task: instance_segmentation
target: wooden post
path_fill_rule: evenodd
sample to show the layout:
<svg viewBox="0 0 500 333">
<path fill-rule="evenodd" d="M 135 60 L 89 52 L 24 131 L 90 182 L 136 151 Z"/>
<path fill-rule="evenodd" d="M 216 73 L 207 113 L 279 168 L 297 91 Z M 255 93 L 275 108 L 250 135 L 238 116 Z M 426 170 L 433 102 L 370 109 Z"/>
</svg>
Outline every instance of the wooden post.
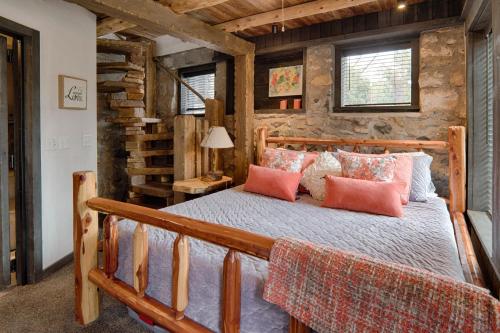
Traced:
<svg viewBox="0 0 500 333">
<path fill-rule="evenodd" d="M 253 161 L 253 142 L 254 100 L 254 53 L 247 53 L 249 54 L 235 56 L 235 113 L 234 117 L 235 121 L 235 162 L 234 183 L 238 185 L 245 182 L 249 166 Z"/>
<path fill-rule="evenodd" d="M 97 212 L 90 209 L 86 204 L 87 200 L 96 197 L 97 192 L 96 185 L 96 173 L 89 171 L 83 171 L 73 173 L 73 221 L 74 255 L 75 293 L 75 313 L 77 321 L 81 324 L 87 324 L 97 319 L 99 315 L 99 298 L 97 286 L 90 282 L 88 276 L 90 270 L 97 267 L 98 263 L 98 223 Z"/>
<path fill-rule="evenodd" d="M 150 41 L 145 44 L 145 75 L 145 105 L 146 117 L 153 118 L 156 113 L 156 68 L 154 60 L 156 44 L 154 41 Z"/>
<path fill-rule="evenodd" d="M 257 129 L 257 134 L 256 153 L 256 157 L 255 162 L 257 165 L 261 165 L 264 152 L 265 149 L 267 145 L 266 141 L 268 136 L 268 131 L 267 127 L 260 127 L 258 128 Z"/>
<path fill-rule="evenodd" d="M 295 318 L 291 316 L 290 315 L 289 322 L 289 333 L 310 333 L 311 331 L 311 329 L 301 322 Z"/>
<path fill-rule="evenodd" d="M 183 180 L 193 178 L 196 176 L 196 146 L 195 142 L 196 138 L 196 121 L 194 116 L 188 115 L 190 116 L 176 116 L 174 122 L 174 180 Z M 174 192 L 174 202 L 179 203 L 185 201 L 185 197 L 184 193 Z"/>
<path fill-rule="evenodd" d="M 104 258 L 104 270 L 108 278 L 114 278 L 114 275 L 117 270 L 118 266 L 118 224 L 117 226 L 118 220 L 115 215 L 108 215 L 104 221 L 104 240 L 103 244 Z"/>
<path fill-rule="evenodd" d="M 461 126 L 451 126 L 448 131 L 449 145 L 449 164 L 450 182 L 449 186 L 450 194 L 450 213 L 459 212 L 463 213 L 466 209 L 466 146 L 465 148 L 466 140 L 466 136 L 465 127 Z"/>
<path fill-rule="evenodd" d="M 179 234 L 174 242 L 173 253 L 173 266 L 172 289 L 172 306 L 176 313 L 176 319 L 179 320 L 184 317 L 184 311 L 188 305 L 189 297 L 189 241 L 186 236 Z"/>
<path fill-rule="evenodd" d="M 195 176 L 198 177 L 206 175 L 210 167 L 209 158 L 209 149 L 201 147 L 201 143 L 204 137 L 208 133 L 209 127 L 209 123 L 206 119 L 202 118 L 196 118 L 196 136 L 195 143 L 196 159 L 195 157 L 196 165 L 196 169 Z"/>
<path fill-rule="evenodd" d="M 216 99 L 205 99 L 205 119 L 209 121 L 209 126 L 224 126 L 224 105 L 223 101 Z"/>
<path fill-rule="evenodd" d="M 134 288 L 140 297 L 144 296 L 148 283 L 148 234 L 146 224 L 138 223 L 136 228 L 134 232 L 133 241 L 134 246 L 133 251 L 133 261 L 134 283 Z"/>
<path fill-rule="evenodd" d="M 229 250 L 224 260 L 223 273 L 223 333 L 238 333 L 240 329 L 241 293 L 241 266 L 239 254 L 233 250 Z"/>
</svg>

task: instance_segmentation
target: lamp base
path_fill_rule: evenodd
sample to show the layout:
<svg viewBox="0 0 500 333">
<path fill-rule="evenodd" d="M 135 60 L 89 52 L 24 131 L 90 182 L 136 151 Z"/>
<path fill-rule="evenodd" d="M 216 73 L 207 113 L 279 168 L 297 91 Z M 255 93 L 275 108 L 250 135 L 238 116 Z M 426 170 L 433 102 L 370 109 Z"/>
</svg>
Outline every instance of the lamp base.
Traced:
<svg viewBox="0 0 500 333">
<path fill-rule="evenodd" d="M 221 180 L 223 176 L 223 172 L 221 171 L 210 171 L 206 174 L 208 175 L 203 176 L 202 179 L 204 181 L 216 181 Z"/>
</svg>

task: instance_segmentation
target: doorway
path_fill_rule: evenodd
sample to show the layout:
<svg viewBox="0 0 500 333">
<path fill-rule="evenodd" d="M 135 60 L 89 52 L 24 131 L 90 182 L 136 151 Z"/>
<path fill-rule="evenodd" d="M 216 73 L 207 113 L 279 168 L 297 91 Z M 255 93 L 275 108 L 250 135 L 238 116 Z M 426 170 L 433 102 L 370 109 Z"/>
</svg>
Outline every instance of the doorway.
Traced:
<svg viewBox="0 0 500 333">
<path fill-rule="evenodd" d="M 0 223 L 0 289 L 15 285 L 38 282 L 42 277 L 42 268 L 40 166 L 40 149 L 39 36 L 37 31 L 0 17 Z"/>
</svg>

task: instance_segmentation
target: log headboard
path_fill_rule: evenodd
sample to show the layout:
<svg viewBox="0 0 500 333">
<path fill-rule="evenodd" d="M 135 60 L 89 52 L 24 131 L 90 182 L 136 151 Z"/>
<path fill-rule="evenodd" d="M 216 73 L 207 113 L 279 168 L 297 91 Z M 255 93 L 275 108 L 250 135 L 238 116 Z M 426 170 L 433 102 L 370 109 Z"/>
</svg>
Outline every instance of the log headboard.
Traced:
<svg viewBox="0 0 500 333">
<path fill-rule="evenodd" d="M 354 151 L 359 151 L 359 147 L 378 147 L 383 148 L 385 153 L 390 153 L 389 148 L 396 149 L 431 150 L 447 150 L 449 158 L 449 173 L 450 213 L 464 213 L 466 208 L 466 134 L 465 127 L 461 126 L 451 126 L 448 130 L 448 141 L 408 140 L 355 139 L 329 138 L 284 137 L 275 137 L 269 136 L 267 128 L 263 127 L 257 128 L 256 158 L 256 162 L 260 164 L 264 150 L 269 144 L 273 144 L 282 147 L 286 145 L 298 146 L 301 150 L 307 150 L 307 146 L 321 146 L 325 147 L 327 151 L 332 151 L 336 147 L 352 146 Z"/>
</svg>

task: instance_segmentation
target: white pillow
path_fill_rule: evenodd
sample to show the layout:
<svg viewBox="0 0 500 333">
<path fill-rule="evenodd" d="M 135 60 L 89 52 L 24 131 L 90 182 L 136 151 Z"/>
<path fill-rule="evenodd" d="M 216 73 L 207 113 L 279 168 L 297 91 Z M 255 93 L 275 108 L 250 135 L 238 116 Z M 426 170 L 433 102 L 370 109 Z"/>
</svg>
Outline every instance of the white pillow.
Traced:
<svg viewBox="0 0 500 333">
<path fill-rule="evenodd" d="M 325 196 L 325 181 L 324 177 L 327 175 L 340 176 L 342 175 L 342 171 L 340 163 L 333 155 L 331 152 L 322 152 L 315 160 L 313 164 L 312 164 L 304 170 L 301 185 L 305 187 L 310 193 L 313 198 L 317 200 L 324 200 Z"/>
</svg>

